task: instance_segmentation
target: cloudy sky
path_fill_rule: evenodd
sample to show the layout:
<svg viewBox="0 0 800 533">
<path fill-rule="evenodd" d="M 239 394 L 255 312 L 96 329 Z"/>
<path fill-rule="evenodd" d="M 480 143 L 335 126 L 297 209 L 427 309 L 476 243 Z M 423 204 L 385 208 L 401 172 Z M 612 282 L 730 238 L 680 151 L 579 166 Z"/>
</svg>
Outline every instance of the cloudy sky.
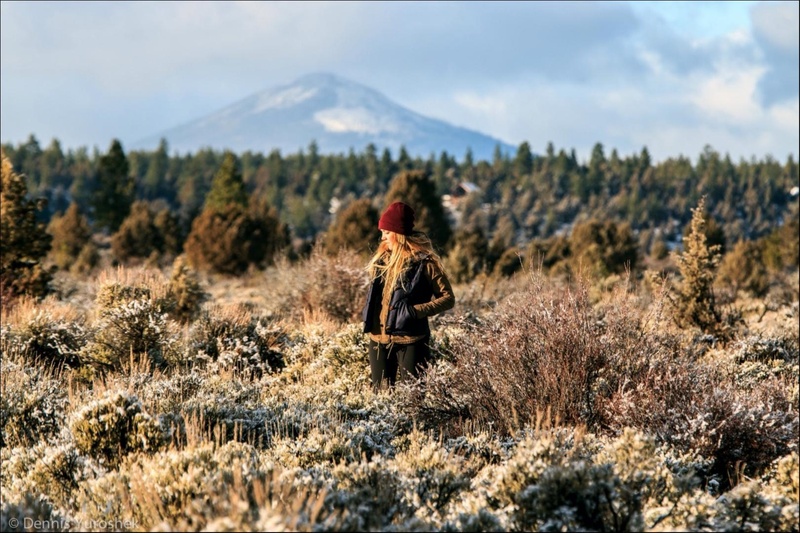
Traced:
<svg viewBox="0 0 800 533">
<path fill-rule="evenodd" d="M 97 146 L 104 151 L 115 137 L 129 144 L 168 128 L 199 118 L 249 95 L 315 72 L 330 72 L 370 86 L 400 104 L 422 114 L 486 133 L 516 146 L 525 140 L 539 153 L 552 141 L 556 148 L 575 149 L 579 159 L 586 160 L 594 143 L 601 142 L 608 154 L 615 147 L 622 157 L 647 147 L 656 162 L 683 154 L 694 161 L 706 145 L 734 159 L 771 156 L 783 162 L 790 154 L 798 160 L 800 120 L 798 68 L 798 2 L 230 2 L 1 2 L 0 141 L 17 144 L 33 133 L 44 148 L 55 136 L 64 147 Z"/>
</svg>

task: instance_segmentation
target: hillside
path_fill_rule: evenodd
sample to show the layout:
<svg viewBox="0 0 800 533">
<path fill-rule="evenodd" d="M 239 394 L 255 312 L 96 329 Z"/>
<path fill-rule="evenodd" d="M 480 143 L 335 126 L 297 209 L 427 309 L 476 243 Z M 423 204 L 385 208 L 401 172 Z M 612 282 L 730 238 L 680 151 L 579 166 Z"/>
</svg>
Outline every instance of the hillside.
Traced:
<svg viewBox="0 0 800 533">
<path fill-rule="evenodd" d="M 351 148 L 359 153 L 371 142 L 381 150 L 388 147 L 395 155 L 403 145 L 411 155 L 424 157 L 446 151 L 461 158 L 469 147 L 477 158 L 490 159 L 498 144 L 505 154 L 513 153 L 514 147 L 479 132 L 451 125 L 443 121 L 426 117 L 393 102 L 375 90 L 332 74 L 320 73 L 302 77 L 291 83 L 271 88 L 251 95 L 222 109 L 187 123 L 152 135 L 132 144 L 131 149 L 151 149 L 157 146 L 161 138 L 166 138 L 171 148 L 181 153 L 196 152 L 201 148 L 230 149 L 237 152 L 249 150 L 267 153 L 276 149 L 284 153 L 292 153 L 304 148 L 312 141 L 316 141 L 322 154 L 347 153 Z"/>
</svg>

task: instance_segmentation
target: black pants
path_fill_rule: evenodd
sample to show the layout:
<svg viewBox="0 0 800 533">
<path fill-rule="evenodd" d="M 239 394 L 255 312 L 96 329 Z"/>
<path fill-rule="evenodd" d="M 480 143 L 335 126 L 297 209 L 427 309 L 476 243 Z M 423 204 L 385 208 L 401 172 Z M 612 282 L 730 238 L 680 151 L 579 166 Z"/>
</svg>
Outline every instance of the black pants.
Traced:
<svg viewBox="0 0 800 533">
<path fill-rule="evenodd" d="M 427 367 L 430 354 L 429 336 L 412 344 L 383 344 L 370 340 L 369 345 L 369 357 L 373 387 L 377 390 L 385 383 L 392 387 L 398 380 L 406 379 L 409 375 L 415 378 L 419 377 L 420 372 Z"/>
</svg>

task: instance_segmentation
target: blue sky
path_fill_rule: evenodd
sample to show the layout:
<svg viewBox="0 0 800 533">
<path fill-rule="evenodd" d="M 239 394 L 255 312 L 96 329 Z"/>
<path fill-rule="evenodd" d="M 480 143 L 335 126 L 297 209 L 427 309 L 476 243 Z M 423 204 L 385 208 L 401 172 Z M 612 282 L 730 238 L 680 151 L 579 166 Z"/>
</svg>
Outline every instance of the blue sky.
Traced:
<svg viewBox="0 0 800 533">
<path fill-rule="evenodd" d="M 331 72 L 375 88 L 393 100 L 417 112 L 495 136 L 515 146 L 525 140 L 539 153 L 552 141 L 556 148 L 575 149 L 579 159 L 587 159 L 595 142 L 626 156 L 646 146 L 656 161 L 683 155 L 695 160 L 706 144 L 736 160 L 770 155 L 783 162 L 790 153 L 798 160 L 800 119 L 798 68 L 799 2 L 33 2 L 3 1 L 0 14 L 0 140 L 17 144 L 33 133 L 44 147 L 57 137 L 64 147 L 95 146 L 104 151 L 114 137 L 126 144 L 211 113 L 259 90 L 289 83 L 310 72 Z"/>
</svg>

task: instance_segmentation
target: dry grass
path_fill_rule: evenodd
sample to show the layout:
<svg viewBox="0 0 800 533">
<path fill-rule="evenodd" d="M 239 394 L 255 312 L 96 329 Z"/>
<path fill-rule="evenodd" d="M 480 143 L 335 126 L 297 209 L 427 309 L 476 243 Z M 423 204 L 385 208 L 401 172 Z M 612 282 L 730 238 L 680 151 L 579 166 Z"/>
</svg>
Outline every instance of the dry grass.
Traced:
<svg viewBox="0 0 800 533">
<path fill-rule="evenodd" d="M 82 375 L 83 368 L 46 369 L 23 351 L 42 350 L 54 338 L 89 346 L 103 337 L 102 287 L 147 288 L 147 292 L 123 289 L 121 301 L 166 298 L 167 274 L 139 269 L 107 269 L 91 281 L 76 281 L 69 299 L 21 302 L 3 321 L 2 427 L 7 446 L 2 450 L 2 518 L 64 516 L 79 523 L 112 517 L 146 530 L 441 530 L 512 530 L 610 528 L 697 530 L 788 529 L 797 507 L 797 477 L 781 473 L 797 464 L 797 369 L 798 347 L 797 304 L 771 306 L 764 314 L 753 300 L 739 336 L 729 345 L 675 327 L 659 290 L 633 288 L 626 278 L 600 285 L 578 277 L 569 284 L 528 272 L 503 281 L 482 278 L 456 288 L 457 308 L 433 319 L 433 352 L 440 357 L 421 381 L 376 394 L 370 390 L 365 340 L 354 314 L 364 301 L 363 259 L 344 254 L 334 258 L 318 256 L 233 278 L 210 277 L 203 280 L 212 297 L 184 324 L 165 316 L 167 336 L 156 337 L 156 348 L 176 354 L 175 365 L 153 366 L 146 353 L 123 352 L 117 366 L 105 374 Z M 134 425 L 159 434 L 159 448 L 131 449 L 118 464 L 100 463 L 93 453 L 79 450 L 66 422 L 116 392 L 142 407 Z M 256 372 L 252 361 L 274 356 L 287 366 Z M 607 514 L 598 523 L 582 504 L 600 501 Z M 128 343 L 131 329 L 119 330 L 118 344 Z M 91 427 L 102 428 L 100 417 L 92 418 Z"/>
</svg>

